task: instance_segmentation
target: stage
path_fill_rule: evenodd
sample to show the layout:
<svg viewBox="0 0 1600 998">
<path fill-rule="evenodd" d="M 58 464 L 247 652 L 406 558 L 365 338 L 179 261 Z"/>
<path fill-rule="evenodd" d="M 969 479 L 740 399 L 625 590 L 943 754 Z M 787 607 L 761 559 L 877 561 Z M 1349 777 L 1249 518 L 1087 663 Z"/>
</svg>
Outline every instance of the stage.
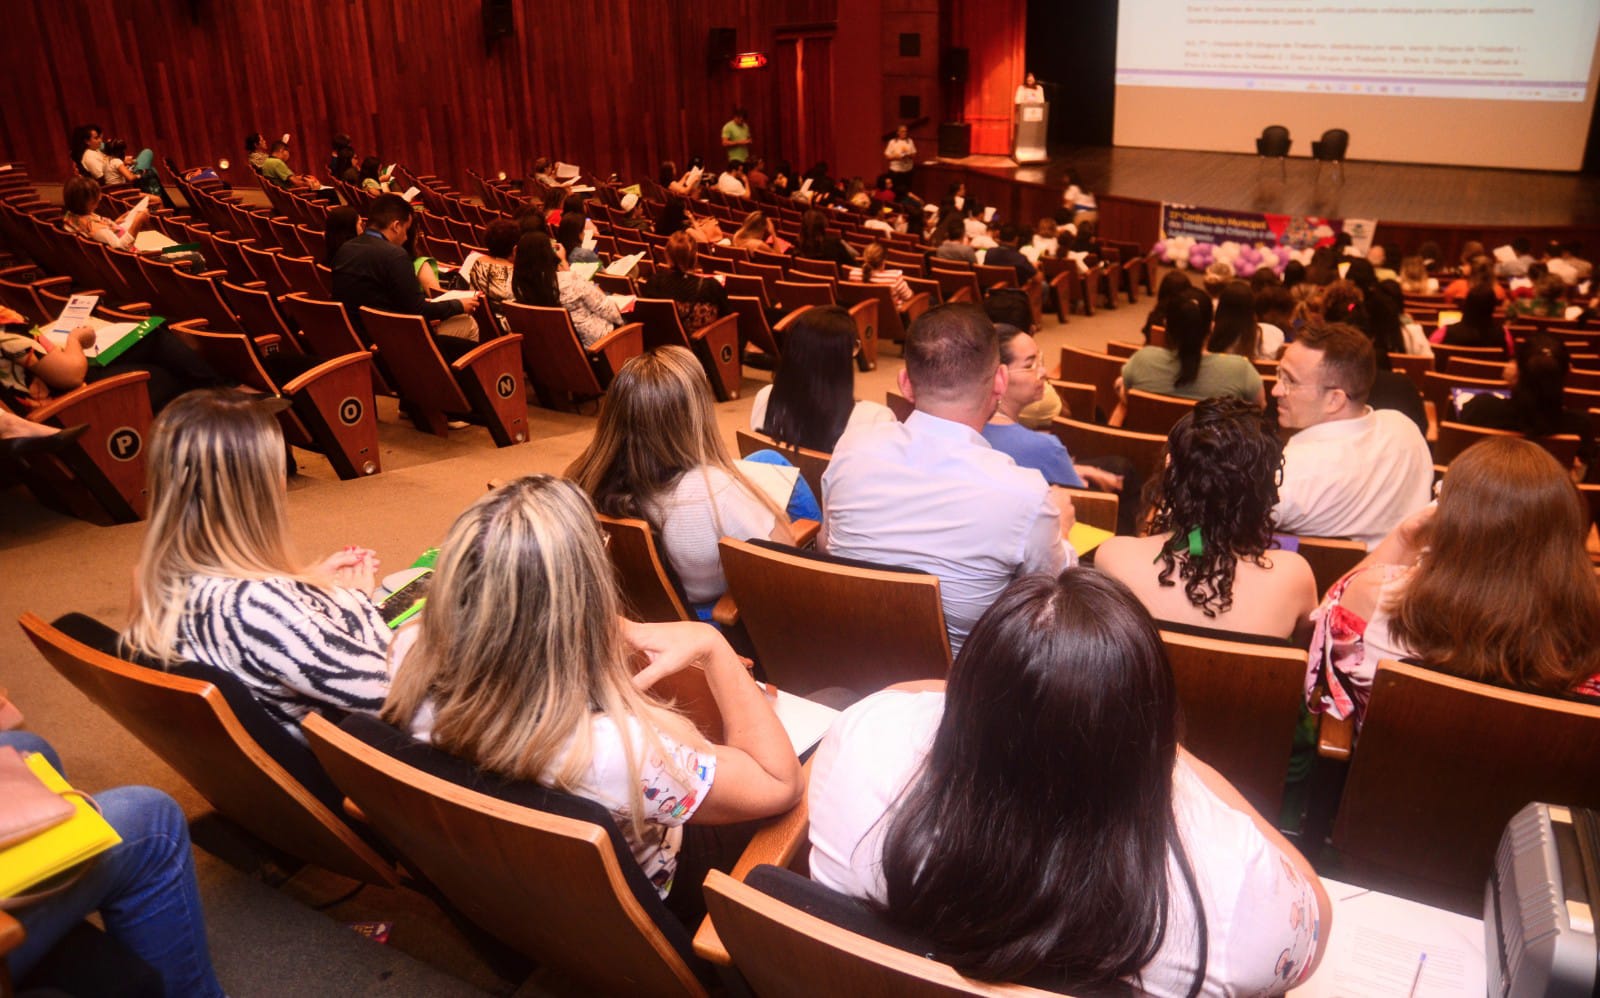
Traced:
<svg viewBox="0 0 1600 998">
<path fill-rule="evenodd" d="M 1002 216 L 1030 224 L 1058 208 L 1068 166 L 1078 175 L 1081 186 L 1097 195 L 1103 236 L 1149 244 L 1157 237 L 1160 202 L 1271 213 L 1378 219 L 1378 240 L 1397 243 L 1406 252 L 1423 239 L 1438 240 L 1448 256 L 1465 239 L 1508 240 L 1518 234 L 1535 239 L 1580 239 L 1591 254 L 1600 246 L 1600 177 L 1578 174 L 1353 161 L 1338 168 L 1301 156 L 1290 157 L 1281 169 L 1278 161 L 1242 154 L 1111 147 L 1056 148 L 1047 164 L 1020 166 L 1004 156 L 974 156 L 919 164 L 916 187 L 923 197 L 942 201 L 950 183 L 961 180 L 981 203 L 997 205 Z"/>
</svg>

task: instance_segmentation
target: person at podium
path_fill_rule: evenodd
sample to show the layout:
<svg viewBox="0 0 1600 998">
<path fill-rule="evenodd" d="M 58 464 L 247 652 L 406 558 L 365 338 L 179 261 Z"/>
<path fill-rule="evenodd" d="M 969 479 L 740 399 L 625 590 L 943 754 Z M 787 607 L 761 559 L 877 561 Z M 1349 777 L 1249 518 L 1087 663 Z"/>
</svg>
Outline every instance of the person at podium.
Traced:
<svg viewBox="0 0 1600 998">
<path fill-rule="evenodd" d="M 1023 83 L 1017 87 L 1014 99 L 1014 104 L 1045 104 L 1045 96 L 1043 87 L 1038 82 L 1033 72 L 1028 72 Z"/>
</svg>

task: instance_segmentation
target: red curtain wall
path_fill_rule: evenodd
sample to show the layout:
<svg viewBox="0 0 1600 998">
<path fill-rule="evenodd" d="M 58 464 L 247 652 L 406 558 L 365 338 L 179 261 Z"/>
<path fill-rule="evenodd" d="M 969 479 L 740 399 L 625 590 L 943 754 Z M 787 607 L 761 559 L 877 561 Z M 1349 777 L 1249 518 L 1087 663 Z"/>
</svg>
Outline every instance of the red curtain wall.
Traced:
<svg viewBox="0 0 1600 998">
<path fill-rule="evenodd" d="M 988 0 L 983 3 L 951 3 L 949 46 L 966 48 L 969 53 L 969 66 L 963 101 L 964 118 L 972 127 L 972 153 L 1006 155 L 1011 151 L 1014 90 L 1026 74 L 1025 57 L 1026 0 Z"/>
</svg>

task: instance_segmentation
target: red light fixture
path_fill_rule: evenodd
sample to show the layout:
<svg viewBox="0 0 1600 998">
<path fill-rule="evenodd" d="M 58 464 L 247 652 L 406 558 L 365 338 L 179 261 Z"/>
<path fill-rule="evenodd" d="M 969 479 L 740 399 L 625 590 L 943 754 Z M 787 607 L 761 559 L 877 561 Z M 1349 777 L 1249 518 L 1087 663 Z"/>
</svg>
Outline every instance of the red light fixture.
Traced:
<svg viewBox="0 0 1600 998">
<path fill-rule="evenodd" d="M 738 53 L 732 60 L 730 64 L 733 69 L 740 70 L 758 69 L 764 67 L 767 63 L 767 58 L 763 53 L 757 52 Z"/>
</svg>

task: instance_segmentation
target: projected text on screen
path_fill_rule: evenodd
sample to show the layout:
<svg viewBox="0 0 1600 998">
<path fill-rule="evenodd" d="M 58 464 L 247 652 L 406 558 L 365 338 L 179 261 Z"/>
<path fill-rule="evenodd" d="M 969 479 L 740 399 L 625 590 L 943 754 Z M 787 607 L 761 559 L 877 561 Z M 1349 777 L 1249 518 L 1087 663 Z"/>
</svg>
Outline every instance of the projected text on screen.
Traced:
<svg viewBox="0 0 1600 998">
<path fill-rule="evenodd" d="M 1120 5 L 1116 81 L 1118 85 L 1393 96 L 1565 102 L 1585 102 L 1600 13 L 1596 0 L 1401 0 L 1395 3 L 1261 0 L 1125 0 Z"/>
</svg>

